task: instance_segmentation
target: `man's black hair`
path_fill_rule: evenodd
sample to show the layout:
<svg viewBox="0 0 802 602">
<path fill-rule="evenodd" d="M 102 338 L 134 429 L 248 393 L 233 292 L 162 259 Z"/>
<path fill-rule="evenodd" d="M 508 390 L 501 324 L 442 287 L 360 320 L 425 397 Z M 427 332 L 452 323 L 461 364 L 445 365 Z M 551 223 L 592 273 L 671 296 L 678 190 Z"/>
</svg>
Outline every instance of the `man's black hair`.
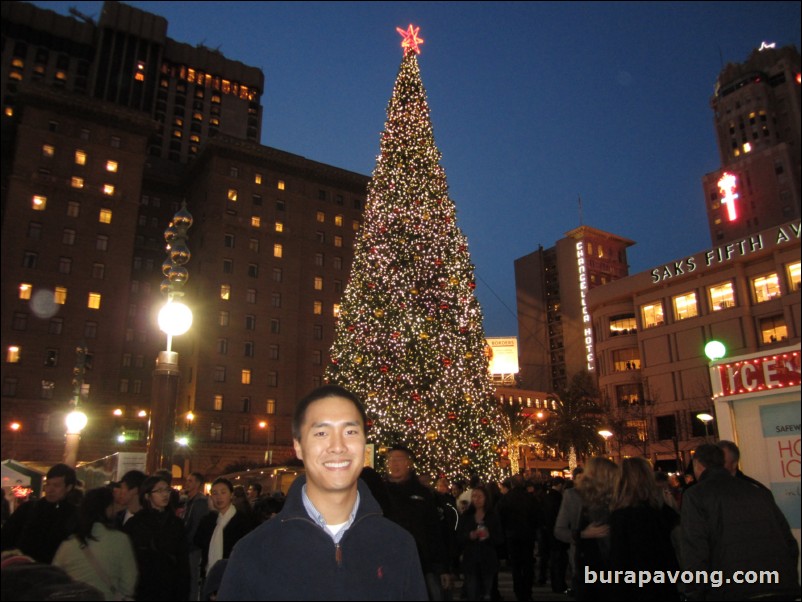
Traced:
<svg viewBox="0 0 802 602">
<path fill-rule="evenodd" d="M 75 486 L 77 483 L 77 478 L 76 471 L 71 467 L 63 463 L 59 463 L 51 467 L 45 476 L 48 480 L 61 477 L 64 478 L 65 485 L 70 486 L 70 485 Z"/>
<path fill-rule="evenodd" d="M 737 465 L 740 458 L 740 451 L 738 447 L 734 442 L 727 440 L 720 440 L 716 445 L 724 451 L 729 451 Z"/>
<path fill-rule="evenodd" d="M 194 472 L 189 473 L 189 476 L 193 476 L 200 484 L 202 486 L 206 483 L 206 479 L 204 474 L 200 472 L 196 471 L 192 471 Z"/>
<path fill-rule="evenodd" d="M 716 468 L 722 468 L 724 465 L 724 454 L 721 448 L 713 444 L 706 443 L 697 447 L 693 457 L 693 459 L 699 462 L 705 469 Z"/>
<path fill-rule="evenodd" d="M 137 489 L 141 487 L 147 477 L 145 473 L 139 470 L 130 470 L 124 474 L 120 481 L 120 484 L 125 483 L 129 490 Z"/>
<path fill-rule="evenodd" d="M 395 451 L 399 451 L 407 455 L 410 461 L 414 463 L 416 460 L 415 454 L 413 453 L 411 449 L 404 445 L 399 443 L 393 445 L 388 449 L 388 453 Z"/>
<path fill-rule="evenodd" d="M 255 482 L 250 483 L 249 487 L 254 489 L 255 492 L 256 490 L 257 495 L 261 495 L 262 491 L 262 487 L 261 483 L 255 481 Z"/>
<path fill-rule="evenodd" d="M 292 422 L 292 431 L 293 439 L 300 441 L 301 437 L 301 428 L 303 424 L 308 407 L 313 403 L 320 400 L 332 397 L 338 397 L 343 398 L 351 402 L 359 412 L 362 422 L 363 429 L 367 431 L 367 416 L 364 407 L 358 397 L 346 389 L 337 385 L 330 384 L 317 388 L 297 403 L 294 412 Z"/>
</svg>

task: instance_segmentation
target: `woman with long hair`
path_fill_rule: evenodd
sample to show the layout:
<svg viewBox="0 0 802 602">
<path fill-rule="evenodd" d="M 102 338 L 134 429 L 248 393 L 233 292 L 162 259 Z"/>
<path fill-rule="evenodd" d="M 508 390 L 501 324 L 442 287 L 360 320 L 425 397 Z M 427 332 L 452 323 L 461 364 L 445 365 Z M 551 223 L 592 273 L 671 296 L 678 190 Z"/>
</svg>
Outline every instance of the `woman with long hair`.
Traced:
<svg viewBox="0 0 802 602">
<path fill-rule="evenodd" d="M 113 528 L 114 512 L 114 495 L 111 489 L 104 487 L 87 491 L 77 512 L 77 528 L 75 533 L 61 544 L 56 553 L 52 564 L 61 568 L 73 579 L 93 586 L 103 593 L 106 600 L 116 600 L 133 599 L 138 574 L 136 561 L 131 543 L 127 535 Z"/>
<path fill-rule="evenodd" d="M 156 600 L 160 601 L 187 600 L 189 594 L 190 582 L 189 551 L 183 524 L 170 507 L 172 487 L 166 476 L 156 475 L 147 478 L 140 489 L 140 501 L 142 508 L 122 528 L 131 538 L 139 567 L 140 579 L 136 589 L 135 600 Z"/>
<path fill-rule="evenodd" d="M 503 528 L 497 514 L 492 506 L 490 494 L 485 486 L 479 485 L 473 488 L 471 495 L 471 504 L 463 514 L 459 523 L 460 539 L 462 546 L 462 569 L 465 581 L 465 593 L 468 600 L 478 601 L 491 599 L 494 581 L 499 569 L 499 562 L 496 548 L 504 542 Z"/>
<path fill-rule="evenodd" d="M 583 476 L 577 483 L 576 488 L 582 502 L 581 515 L 578 528 L 574 530 L 573 536 L 575 544 L 576 600 L 613 600 L 611 588 L 607 585 L 597 583 L 585 583 L 585 569 L 596 571 L 609 570 L 610 543 L 609 536 L 609 526 L 610 506 L 615 486 L 618 480 L 619 467 L 609 459 L 601 457 L 594 457 L 589 460 L 584 469 Z"/>
<path fill-rule="evenodd" d="M 250 512 L 246 513 L 240 511 L 233 501 L 234 488 L 230 480 L 220 477 L 213 482 L 211 490 L 211 498 L 215 511 L 208 513 L 200 522 L 194 541 L 195 545 L 201 549 L 202 555 L 201 571 L 203 575 L 207 575 L 215 563 L 229 557 L 235 544 L 252 530 L 256 525 Z"/>
<path fill-rule="evenodd" d="M 622 463 L 620 478 L 616 486 L 611 506 L 610 527 L 610 568 L 614 570 L 635 571 L 677 571 L 679 567 L 671 538 L 673 529 L 679 525 L 679 515 L 664 502 L 662 491 L 658 488 L 652 466 L 643 458 L 626 458 Z M 662 584 L 649 583 L 642 587 L 632 584 L 618 583 L 616 595 L 619 600 L 648 600 L 657 601 L 678 600 L 679 596 L 676 586 L 670 583 Z"/>
</svg>

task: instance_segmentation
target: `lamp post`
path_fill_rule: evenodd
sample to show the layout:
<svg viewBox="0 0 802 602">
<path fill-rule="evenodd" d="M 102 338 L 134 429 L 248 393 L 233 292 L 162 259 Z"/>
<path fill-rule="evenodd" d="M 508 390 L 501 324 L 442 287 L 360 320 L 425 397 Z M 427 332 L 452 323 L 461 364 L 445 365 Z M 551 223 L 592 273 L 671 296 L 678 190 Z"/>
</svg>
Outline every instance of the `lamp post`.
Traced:
<svg viewBox="0 0 802 602">
<path fill-rule="evenodd" d="M 172 471 L 172 458 L 175 445 L 175 420 L 180 378 L 178 363 L 179 357 L 177 352 L 172 351 L 172 338 L 188 332 L 192 322 L 192 311 L 180 301 L 184 294 L 182 289 L 188 278 L 188 272 L 184 265 L 189 261 L 191 254 L 186 244 L 188 230 L 191 226 L 193 219 L 184 202 L 164 234 L 168 256 L 162 265 L 162 271 L 165 277 L 160 289 L 168 300 L 159 313 L 158 320 L 160 329 L 167 334 L 166 350 L 159 352 L 153 377 L 150 419 L 148 429 L 146 467 L 148 474 L 162 468 Z"/>
<path fill-rule="evenodd" d="M 18 432 L 22 429 L 22 424 L 18 421 L 14 421 L 9 424 L 9 428 L 12 433 L 12 445 L 11 452 L 9 456 L 13 460 L 17 451 Z"/>
<path fill-rule="evenodd" d="M 605 451 L 609 458 L 611 455 L 611 450 L 610 446 L 609 441 L 613 434 L 610 430 L 605 429 L 598 431 L 598 434 L 604 438 L 605 444 Z"/>
<path fill-rule="evenodd" d="M 715 419 L 711 414 L 707 413 L 700 413 L 695 417 L 704 423 L 705 427 L 705 441 L 709 443 L 709 423 Z"/>
<path fill-rule="evenodd" d="M 83 387 L 87 355 L 87 347 L 82 343 L 76 347 L 76 362 L 74 367 L 72 380 L 73 392 L 70 402 L 71 411 L 67 415 L 65 421 L 66 428 L 65 441 L 65 447 L 63 463 L 71 467 L 76 467 L 81 433 L 88 421 L 86 414 L 79 409 Z"/>
<path fill-rule="evenodd" d="M 264 462 L 268 465 L 272 464 L 272 453 L 269 448 L 270 444 L 270 434 L 268 422 L 262 419 L 258 424 L 259 428 L 265 431 L 266 449 L 264 457 Z"/>
</svg>

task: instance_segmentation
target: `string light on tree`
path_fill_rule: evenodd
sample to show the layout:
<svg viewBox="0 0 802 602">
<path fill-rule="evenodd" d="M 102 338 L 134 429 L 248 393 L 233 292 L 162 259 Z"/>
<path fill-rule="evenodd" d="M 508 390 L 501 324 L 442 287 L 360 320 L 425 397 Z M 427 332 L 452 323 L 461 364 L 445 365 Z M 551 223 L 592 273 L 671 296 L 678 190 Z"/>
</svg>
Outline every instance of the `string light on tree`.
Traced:
<svg viewBox="0 0 802 602">
<path fill-rule="evenodd" d="M 483 318 L 475 292 L 475 279 L 466 238 L 456 225 L 456 213 L 435 141 L 426 97 L 417 60 L 422 42 L 418 28 L 411 25 L 406 30 L 397 28 L 402 37 L 403 58 L 387 111 L 387 119 L 380 140 L 380 152 L 369 188 L 362 227 L 356 239 L 351 275 L 342 299 L 327 378 L 355 392 L 365 401 L 371 425 L 368 436 L 378 449 L 397 443 L 407 444 L 416 454 L 420 471 L 431 476 L 475 473 L 486 479 L 499 475 L 497 451 L 501 437 L 484 348 Z"/>
</svg>

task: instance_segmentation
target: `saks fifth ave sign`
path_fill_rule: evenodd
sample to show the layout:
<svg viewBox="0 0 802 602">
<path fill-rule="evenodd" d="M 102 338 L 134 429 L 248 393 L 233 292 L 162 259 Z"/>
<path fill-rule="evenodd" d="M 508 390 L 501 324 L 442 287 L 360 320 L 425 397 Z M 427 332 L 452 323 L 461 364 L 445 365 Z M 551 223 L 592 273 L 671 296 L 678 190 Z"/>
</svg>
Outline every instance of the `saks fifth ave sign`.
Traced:
<svg viewBox="0 0 802 602">
<path fill-rule="evenodd" d="M 774 231 L 768 233 L 764 232 L 708 250 L 703 253 L 688 257 L 675 262 L 658 267 L 650 271 L 652 282 L 656 284 L 715 265 L 719 265 L 762 250 L 780 246 L 800 238 L 801 223 L 793 223 L 780 226 Z"/>
</svg>

